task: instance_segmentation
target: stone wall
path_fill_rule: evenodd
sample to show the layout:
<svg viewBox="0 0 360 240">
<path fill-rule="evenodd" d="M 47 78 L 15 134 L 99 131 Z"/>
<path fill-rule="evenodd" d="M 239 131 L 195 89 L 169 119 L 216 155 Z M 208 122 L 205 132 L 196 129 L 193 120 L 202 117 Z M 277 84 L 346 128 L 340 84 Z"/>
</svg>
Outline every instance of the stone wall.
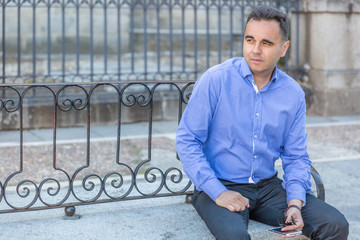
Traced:
<svg viewBox="0 0 360 240">
<path fill-rule="evenodd" d="M 360 0 L 303 0 L 300 15 L 299 61 L 301 65 L 305 65 L 307 70 L 307 77 L 303 78 L 304 82 L 304 86 L 309 87 L 312 91 L 311 105 L 308 109 L 309 114 L 319 115 L 323 116 L 360 114 L 360 44 L 358 43 L 360 35 Z M 296 51 L 294 46 L 291 51 Z"/>
<path fill-rule="evenodd" d="M 136 104 L 132 106 L 126 106 L 122 103 L 120 108 L 117 100 L 117 96 L 111 95 L 101 94 L 86 107 L 81 110 L 77 110 L 73 109 L 69 111 L 61 111 L 58 107 L 55 118 L 55 109 L 52 97 L 38 99 L 34 98 L 25 99 L 22 110 L 22 117 L 23 129 L 30 129 L 53 128 L 56 119 L 56 124 L 57 128 L 75 127 L 81 127 L 86 126 L 89 113 L 90 125 L 117 125 L 119 116 L 119 108 L 121 112 L 121 124 L 137 122 L 148 122 L 150 117 L 155 121 L 177 120 L 179 112 L 179 93 L 175 92 L 166 92 L 157 94 L 154 98 L 152 107 L 149 105 L 143 107 Z M 9 112 L 3 109 L 0 113 L 0 131 L 16 130 L 20 128 L 21 117 L 21 113 L 20 109 Z M 60 108 L 65 109 L 66 107 L 60 105 Z M 87 111 L 90 106 L 90 112 Z"/>
</svg>

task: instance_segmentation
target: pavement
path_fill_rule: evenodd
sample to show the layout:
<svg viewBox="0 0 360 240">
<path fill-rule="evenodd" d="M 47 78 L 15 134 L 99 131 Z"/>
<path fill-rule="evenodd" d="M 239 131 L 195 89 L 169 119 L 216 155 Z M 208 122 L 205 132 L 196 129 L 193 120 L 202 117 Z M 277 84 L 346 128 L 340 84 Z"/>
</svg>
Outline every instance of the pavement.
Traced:
<svg viewBox="0 0 360 240">
<path fill-rule="evenodd" d="M 64 208 L 0 214 L 0 239 L 12 240 L 23 239 L 29 240 L 58 239 L 72 239 L 76 240 L 89 239 L 102 239 L 109 240 L 113 239 L 136 240 L 140 239 L 155 240 L 162 240 L 166 239 L 175 240 L 193 239 L 198 240 L 210 240 L 214 239 L 209 231 L 194 209 L 191 204 L 185 203 L 185 196 L 175 196 L 86 205 L 76 207 L 76 214 L 81 218 L 65 218 Z M 309 141 L 309 150 L 315 156 L 324 156 L 326 157 L 313 159 L 313 165 L 321 175 L 326 189 L 326 202 L 340 210 L 346 217 L 350 224 L 350 240 L 360 240 L 360 153 L 346 148 L 337 147 L 330 150 L 317 143 Z M 326 117 L 307 116 L 307 127 L 316 128 L 351 125 L 360 128 L 360 116 Z M 31 130 L 24 132 L 24 145 L 41 145 L 52 141 L 52 130 Z M 249 227 L 249 231 L 253 240 L 280 239 L 277 235 L 269 232 L 269 226 L 251 221 Z M 80 128 L 73 128 L 69 129 L 58 129 L 57 143 L 66 142 L 75 142 L 83 141 L 84 130 Z M 154 125 L 153 134 L 173 138 L 177 123 L 163 122 Z M 96 141 L 109 140 L 114 138 L 109 136 L 115 128 L 104 126 L 92 126 L 92 136 Z M 122 126 L 122 136 L 129 138 L 137 137 L 143 133 L 140 129 L 146 129 L 147 125 L 139 123 Z M 0 132 L 0 148 L 18 144 L 19 132 Z M 308 239 L 304 237 L 296 237 L 297 240 Z"/>
</svg>

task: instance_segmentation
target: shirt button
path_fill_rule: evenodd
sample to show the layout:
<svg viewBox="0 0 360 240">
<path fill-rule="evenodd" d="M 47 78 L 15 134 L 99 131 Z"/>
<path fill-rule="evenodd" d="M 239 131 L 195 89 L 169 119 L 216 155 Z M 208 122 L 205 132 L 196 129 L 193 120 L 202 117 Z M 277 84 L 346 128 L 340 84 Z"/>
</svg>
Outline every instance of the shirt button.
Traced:
<svg viewBox="0 0 360 240">
<path fill-rule="evenodd" d="M 257 155 L 254 155 L 253 158 L 256 159 L 257 157 Z"/>
<path fill-rule="evenodd" d="M 254 138 L 257 138 L 259 136 L 255 135 L 254 134 Z"/>
<path fill-rule="evenodd" d="M 256 113 L 256 116 L 260 116 L 260 114 L 258 113 Z"/>
</svg>

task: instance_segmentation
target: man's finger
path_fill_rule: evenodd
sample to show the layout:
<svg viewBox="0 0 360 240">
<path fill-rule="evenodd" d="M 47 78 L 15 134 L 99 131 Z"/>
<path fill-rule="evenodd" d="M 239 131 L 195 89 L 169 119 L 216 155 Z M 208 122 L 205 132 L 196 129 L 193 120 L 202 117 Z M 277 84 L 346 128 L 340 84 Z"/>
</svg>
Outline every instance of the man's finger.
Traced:
<svg viewBox="0 0 360 240">
<path fill-rule="evenodd" d="M 250 207 L 249 204 L 249 199 L 239 194 L 238 199 L 245 207 L 249 208 Z"/>
<path fill-rule="evenodd" d="M 282 228 L 281 231 L 286 231 L 299 230 L 297 225 L 289 225 L 287 226 Z"/>
<path fill-rule="evenodd" d="M 238 212 L 242 210 L 241 207 L 242 206 L 240 206 L 236 203 L 232 203 L 231 205 L 233 206 L 236 212 Z"/>
<path fill-rule="evenodd" d="M 226 207 L 229 211 L 234 212 L 235 212 L 235 208 L 230 204 L 229 203 Z"/>
</svg>

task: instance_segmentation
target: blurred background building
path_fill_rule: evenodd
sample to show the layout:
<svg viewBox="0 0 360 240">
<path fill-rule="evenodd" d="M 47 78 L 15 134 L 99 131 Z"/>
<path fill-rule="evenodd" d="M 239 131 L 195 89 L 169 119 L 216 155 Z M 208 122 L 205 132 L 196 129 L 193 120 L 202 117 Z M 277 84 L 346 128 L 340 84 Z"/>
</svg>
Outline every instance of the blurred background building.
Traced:
<svg viewBox="0 0 360 240">
<path fill-rule="evenodd" d="M 44 84 L 61 83 L 141 81 L 165 81 L 182 80 L 195 81 L 204 70 L 231 57 L 241 56 L 244 27 L 247 15 L 253 7 L 263 4 L 275 6 L 289 14 L 291 21 L 291 48 L 286 57 L 279 63 L 279 67 L 288 73 L 301 84 L 306 94 L 308 114 L 321 116 L 360 115 L 360 46 L 358 42 L 360 35 L 360 0 L 192 0 L 25 0 L 0 0 L 0 83 L 5 85 L 12 84 Z M 48 127 L 45 121 L 30 121 L 32 112 L 46 112 L 46 97 L 34 91 L 24 106 L 24 110 L 27 114 L 24 127 L 29 128 Z M 18 125 L 16 114 L 11 115 L 1 110 L 0 115 L 1 129 L 11 129 Z M 108 113 L 98 110 L 102 124 L 110 121 L 103 117 L 111 114 L 112 105 L 105 92 L 103 97 L 99 97 L 99 102 L 107 102 Z M 159 96 L 159 102 L 168 102 L 164 106 L 170 107 L 173 100 L 170 89 L 166 89 L 167 93 Z M 126 114 L 129 121 L 141 121 L 141 113 Z M 41 105 L 41 111 L 34 110 Z M 4 98 L 5 90 L 0 93 Z M 72 122 L 67 120 L 67 127 Z"/>
</svg>

